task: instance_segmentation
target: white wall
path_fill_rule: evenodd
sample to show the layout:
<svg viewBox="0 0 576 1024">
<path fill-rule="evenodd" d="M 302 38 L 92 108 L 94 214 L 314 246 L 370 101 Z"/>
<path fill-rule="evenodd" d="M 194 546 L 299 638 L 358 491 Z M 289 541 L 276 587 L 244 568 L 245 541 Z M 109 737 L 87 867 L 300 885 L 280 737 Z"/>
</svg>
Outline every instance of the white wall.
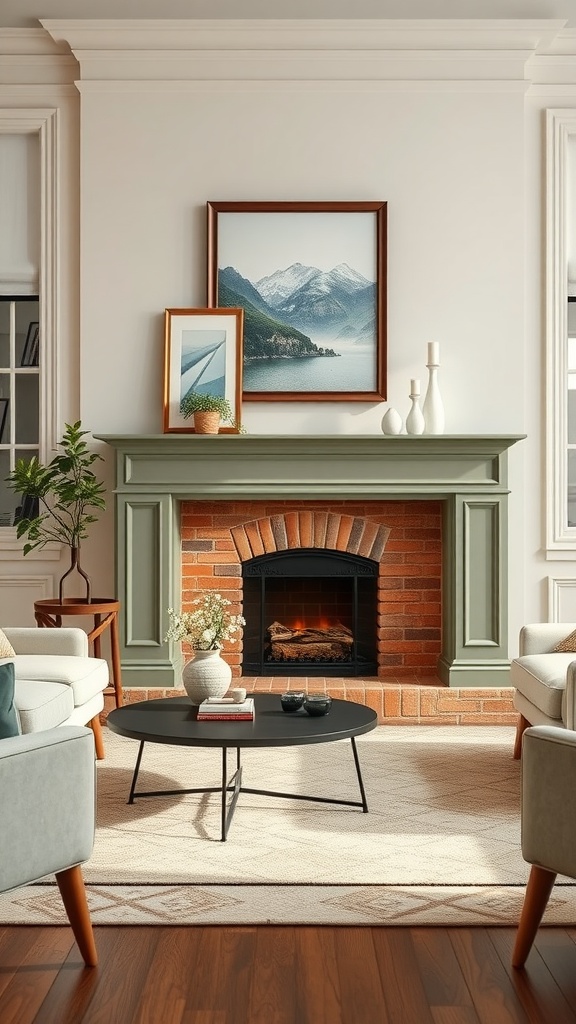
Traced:
<svg viewBox="0 0 576 1024">
<path fill-rule="evenodd" d="M 407 94 L 359 93 L 341 86 L 290 90 L 282 83 L 265 82 L 257 90 L 233 84 L 214 93 L 208 86 L 191 93 L 85 95 L 82 102 L 82 417 L 98 432 L 161 433 L 163 329 L 164 307 L 206 305 L 206 200 L 387 200 L 389 213 L 389 401 L 406 417 L 410 377 L 426 378 L 426 341 L 440 341 L 442 366 L 439 374 L 447 412 L 447 433 L 512 432 L 523 430 L 522 389 L 517 387 L 523 338 L 524 256 L 523 211 L 523 95 Z M 245 402 L 242 417 L 248 432 L 379 433 L 384 404 L 344 403 L 261 404 Z"/>
<path fill-rule="evenodd" d="M 529 49 L 522 35 L 512 56 L 503 44 L 483 73 L 474 62 L 455 73 L 453 54 L 432 54 L 427 78 L 413 74 L 419 56 L 386 78 L 343 79 L 321 62 L 283 80 L 263 70 L 262 53 L 245 56 L 242 74 L 213 74 L 207 61 L 180 82 L 171 77 L 169 60 L 155 78 L 153 57 L 131 52 L 128 60 L 87 56 L 86 44 L 71 45 L 80 62 L 80 272 L 69 277 L 80 299 L 79 406 L 82 421 L 95 433 L 161 433 L 164 308 L 206 303 L 206 201 L 211 200 L 387 200 L 389 217 L 388 255 L 389 401 L 406 417 L 410 377 L 426 378 L 426 341 L 433 339 L 441 344 L 440 384 L 445 403 L 448 433 L 527 433 L 510 453 L 510 618 L 511 654 L 521 623 L 547 617 L 548 567 L 543 553 L 544 327 L 543 110 L 548 106 L 576 105 L 575 86 L 558 84 L 535 90 L 522 80 Z M 385 404 L 337 403 L 244 403 L 243 420 L 249 433 L 378 433 Z M 103 594 L 113 589 L 113 524 L 111 507 L 86 548 L 86 563 L 93 552 L 96 588 Z M 558 15 L 558 4 L 521 4 L 526 17 Z M 570 564 L 553 564 L 554 576 L 572 576 Z M 50 26 L 60 44 L 68 29 Z M 112 485 L 112 463 L 106 449 L 108 482 Z M 52 13 L 66 13 L 54 3 Z M 63 420 L 71 403 L 63 403 Z M 73 195 L 78 181 L 68 182 Z"/>
</svg>

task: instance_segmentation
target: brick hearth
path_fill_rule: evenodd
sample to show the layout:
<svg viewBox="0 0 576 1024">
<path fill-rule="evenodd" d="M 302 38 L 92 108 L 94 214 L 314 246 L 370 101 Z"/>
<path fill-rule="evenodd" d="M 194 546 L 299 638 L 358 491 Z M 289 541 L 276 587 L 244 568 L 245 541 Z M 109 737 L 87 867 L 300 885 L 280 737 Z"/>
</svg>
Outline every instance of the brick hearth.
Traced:
<svg viewBox="0 0 576 1024">
<path fill-rule="evenodd" d="M 399 725 L 448 725 L 515 725 L 518 717 L 513 708 L 511 688 L 451 688 L 442 686 L 436 678 L 428 682 L 403 679 L 389 680 L 337 678 L 292 679 L 284 677 L 244 677 L 243 682 L 249 691 L 282 693 L 290 684 L 294 688 L 325 689 L 333 697 L 365 703 L 377 711 L 380 724 Z M 150 689 L 124 688 L 124 703 L 131 703 L 146 699 L 180 696 L 184 695 L 184 690 L 172 688 L 166 689 Z M 113 697 L 106 697 L 102 721 L 115 706 Z"/>
</svg>

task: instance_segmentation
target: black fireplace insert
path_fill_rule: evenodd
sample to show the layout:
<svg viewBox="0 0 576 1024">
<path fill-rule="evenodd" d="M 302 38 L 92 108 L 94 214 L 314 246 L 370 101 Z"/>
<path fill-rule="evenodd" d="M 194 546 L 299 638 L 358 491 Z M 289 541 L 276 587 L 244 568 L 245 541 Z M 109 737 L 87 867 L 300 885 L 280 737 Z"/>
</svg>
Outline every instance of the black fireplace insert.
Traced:
<svg viewBox="0 0 576 1024">
<path fill-rule="evenodd" d="M 243 614 L 246 621 L 243 642 L 243 674 L 248 675 L 333 676 L 373 675 L 377 673 L 377 593 L 378 563 L 370 559 L 333 550 L 299 549 L 259 556 L 243 563 Z"/>
</svg>

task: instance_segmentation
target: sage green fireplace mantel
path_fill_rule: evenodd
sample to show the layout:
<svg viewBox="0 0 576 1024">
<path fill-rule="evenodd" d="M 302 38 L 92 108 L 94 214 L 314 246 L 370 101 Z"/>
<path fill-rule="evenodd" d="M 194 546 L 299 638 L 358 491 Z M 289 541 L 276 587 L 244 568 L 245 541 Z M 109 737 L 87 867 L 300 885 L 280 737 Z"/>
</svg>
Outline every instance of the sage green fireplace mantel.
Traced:
<svg viewBox="0 0 576 1024">
<path fill-rule="evenodd" d="M 116 450 L 115 529 L 117 596 L 121 603 L 121 665 L 127 685 L 161 688 L 180 684 L 181 658 L 178 648 L 163 639 L 167 629 L 167 608 L 181 605 L 180 502 L 184 499 L 202 500 L 267 499 L 440 499 L 443 503 L 442 651 L 437 674 L 449 686 L 508 686 L 507 585 L 507 543 L 508 449 L 526 435 L 354 436 L 216 435 L 173 434 L 151 435 L 103 435 L 95 436 Z"/>
</svg>

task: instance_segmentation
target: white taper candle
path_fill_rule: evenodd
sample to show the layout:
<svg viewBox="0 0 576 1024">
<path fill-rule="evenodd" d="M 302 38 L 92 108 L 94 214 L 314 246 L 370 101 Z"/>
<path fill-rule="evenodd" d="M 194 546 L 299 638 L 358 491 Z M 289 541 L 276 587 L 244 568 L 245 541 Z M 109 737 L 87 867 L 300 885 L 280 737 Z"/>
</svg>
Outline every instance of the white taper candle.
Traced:
<svg viewBox="0 0 576 1024">
<path fill-rule="evenodd" d="M 420 379 L 411 379 L 410 384 L 410 396 L 419 396 L 421 392 L 420 387 Z"/>
<path fill-rule="evenodd" d="M 439 342 L 428 342 L 428 364 L 438 365 L 440 361 L 439 352 Z"/>
</svg>

